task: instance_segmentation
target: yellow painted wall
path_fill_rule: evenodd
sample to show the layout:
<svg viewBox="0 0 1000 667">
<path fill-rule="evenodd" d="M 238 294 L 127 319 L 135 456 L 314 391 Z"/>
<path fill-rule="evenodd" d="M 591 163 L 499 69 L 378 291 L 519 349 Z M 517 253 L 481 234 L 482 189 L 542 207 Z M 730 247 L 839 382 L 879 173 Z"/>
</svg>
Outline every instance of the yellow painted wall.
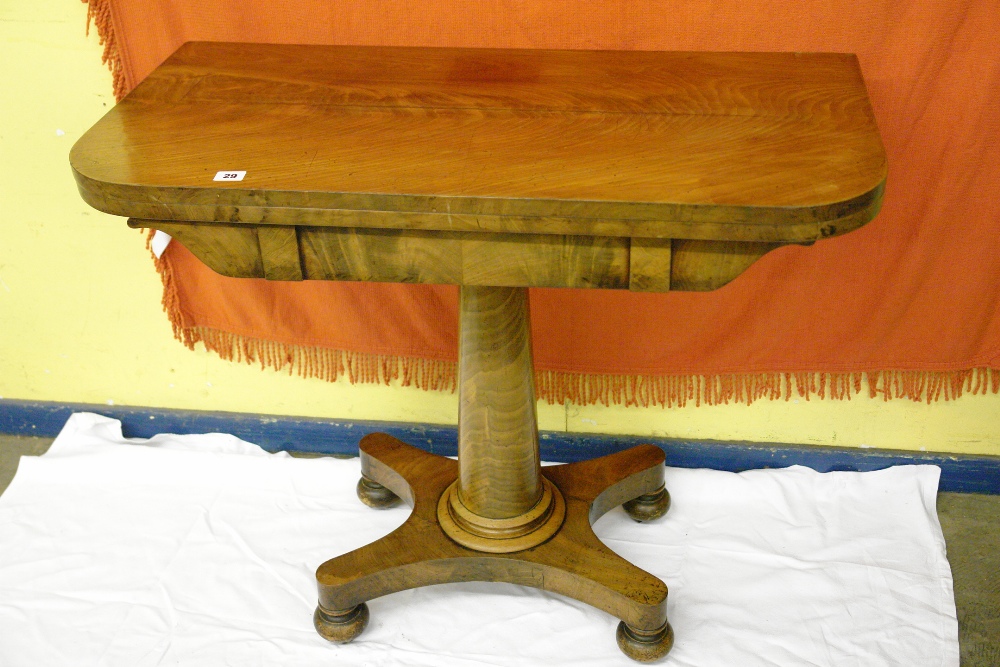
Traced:
<svg viewBox="0 0 1000 667">
<path fill-rule="evenodd" d="M 192 353 L 174 340 L 160 305 L 161 287 L 139 232 L 127 229 L 123 220 L 91 210 L 79 199 L 66 157 L 73 142 L 113 104 L 109 73 L 101 64 L 96 35 L 84 38 L 85 5 L 67 0 L 0 0 L 0 59 L 4 91 L 0 101 L 0 398 L 97 403 L 361 419 L 454 423 L 457 417 L 456 396 L 404 388 L 322 382 L 226 362 L 200 349 Z M 1000 397 L 990 394 L 930 405 L 882 400 L 758 402 L 753 405 L 651 409 L 538 405 L 542 429 L 684 437 L 1000 454 Z"/>
</svg>

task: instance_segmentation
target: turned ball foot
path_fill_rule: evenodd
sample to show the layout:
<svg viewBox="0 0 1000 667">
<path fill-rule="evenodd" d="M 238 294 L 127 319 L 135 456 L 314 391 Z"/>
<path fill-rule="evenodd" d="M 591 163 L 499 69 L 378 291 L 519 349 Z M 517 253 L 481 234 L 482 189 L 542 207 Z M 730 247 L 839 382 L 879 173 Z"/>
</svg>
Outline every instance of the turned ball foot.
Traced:
<svg viewBox="0 0 1000 667">
<path fill-rule="evenodd" d="M 664 486 L 659 489 L 652 493 L 643 495 L 625 503 L 621 506 L 631 518 L 638 522 L 650 521 L 662 517 L 670 507 L 670 497 Z"/>
<path fill-rule="evenodd" d="M 674 638 L 671 626 L 667 623 L 657 630 L 645 631 L 632 628 L 623 621 L 618 624 L 616 635 L 617 642 L 622 652 L 630 658 L 639 662 L 652 662 L 665 656 L 670 650 L 673 644 Z"/>
<path fill-rule="evenodd" d="M 362 633 L 369 621 L 369 611 L 366 603 L 362 603 L 353 608 L 342 612 L 330 611 L 318 606 L 314 614 L 314 627 L 323 638 L 329 641 L 339 643 L 348 643 Z"/>
<path fill-rule="evenodd" d="M 396 504 L 400 499 L 397 495 L 387 488 L 363 476 L 362 476 L 357 484 L 356 491 L 359 498 L 363 503 L 372 508 L 381 509 L 390 507 Z"/>
</svg>

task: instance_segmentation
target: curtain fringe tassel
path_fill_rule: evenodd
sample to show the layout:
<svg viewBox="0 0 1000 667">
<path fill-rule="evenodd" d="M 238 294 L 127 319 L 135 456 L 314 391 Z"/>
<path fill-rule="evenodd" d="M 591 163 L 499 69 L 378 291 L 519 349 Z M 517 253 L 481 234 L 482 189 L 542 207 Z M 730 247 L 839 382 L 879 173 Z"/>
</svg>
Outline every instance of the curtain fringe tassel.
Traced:
<svg viewBox="0 0 1000 667">
<path fill-rule="evenodd" d="M 886 400 L 901 399 L 928 403 L 953 400 L 965 394 L 1000 393 L 1000 370 L 987 367 L 953 371 L 890 370 L 837 373 L 824 372 L 645 375 L 617 375 L 536 370 L 536 395 L 551 404 L 605 405 L 678 407 L 738 403 L 749 405 L 758 400 L 828 399 L 849 400 L 867 388 L 868 397 Z M 182 327 L 174 322 L 175 336 L 193 350 L 197 341 L 226 360 L 249 363 L 309 378 L 317 378 L 332 382 L 345 377 L 352 383 L 392 384 L 429 390 L 455 392 L 457 387 L 457 363 L 453 361 L 358 352 L 268 341 L 203 327 Z"/>
</svg>

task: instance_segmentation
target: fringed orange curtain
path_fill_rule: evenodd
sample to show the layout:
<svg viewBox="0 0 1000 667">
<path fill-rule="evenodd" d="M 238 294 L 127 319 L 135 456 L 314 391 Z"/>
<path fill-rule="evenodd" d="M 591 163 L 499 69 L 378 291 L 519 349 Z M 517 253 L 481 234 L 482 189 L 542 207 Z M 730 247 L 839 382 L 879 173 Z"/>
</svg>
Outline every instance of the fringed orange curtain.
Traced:
<svg viewBox="0 0 1000 667">
<path fill-rule="evenodd" d="M 1000 138 L 1000 59 L 996 55 L 1000 5 L 982 0 L 782 2 L 695 3 L 672 0 L 414 0 L 403 4 L 384 0 L 149 0 L 89 0 L 90 13 L 103 39 L 118 95 L 123 95 L 185 40 L 309 43 L 607 49 L 855 52 L 860 59 L 888 154 L 889 176 L 882 214 L 862 230 L 808 247 L 785 247 L 766 256 L 730 285 L 711 293 L 638 294 L 593 290 L 533 290 L 531 300 L 539 396 L 554 402 L 680 405 L 802 396 L 848 398 L 867 385 L 872 396 L 930 401 L 1000 389 Z M 222 355 L 332 380 L 345 373 L 354 381 L 401 381 L 427 388 L 452 388 L 455 379 L 457 290 L 452 287 L 346 283 L 273 283 L 225 278 L 212 273 L 178 244 L 171 244 L 158 264 L 165 281 L 164 303 L 179 338 L 190 347 L 199 341 Z"/>
</svg>

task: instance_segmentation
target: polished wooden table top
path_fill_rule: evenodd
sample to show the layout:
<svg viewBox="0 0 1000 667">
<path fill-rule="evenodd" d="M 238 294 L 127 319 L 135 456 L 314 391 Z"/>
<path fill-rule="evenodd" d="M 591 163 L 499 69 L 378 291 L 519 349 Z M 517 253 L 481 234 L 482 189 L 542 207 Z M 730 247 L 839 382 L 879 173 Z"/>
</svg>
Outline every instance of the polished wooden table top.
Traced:
<svg viewBox="0 0 1000 667">
<path fill-rule="evenodd" d="M 72 150 L 71 162 L 84 198 L 96 208 L 115 214 L 147 219 L 420 230 L 802 243 L 855 229 L 877 213 L 886 172 L 885 156 L 855 56 L 843 54 L 568 51 L 272 45 L 194 42 L 185 44 L 91 129 Z M 247 172 L 241 182 L 212 181 L 223 169 Z"/>
</svg>

